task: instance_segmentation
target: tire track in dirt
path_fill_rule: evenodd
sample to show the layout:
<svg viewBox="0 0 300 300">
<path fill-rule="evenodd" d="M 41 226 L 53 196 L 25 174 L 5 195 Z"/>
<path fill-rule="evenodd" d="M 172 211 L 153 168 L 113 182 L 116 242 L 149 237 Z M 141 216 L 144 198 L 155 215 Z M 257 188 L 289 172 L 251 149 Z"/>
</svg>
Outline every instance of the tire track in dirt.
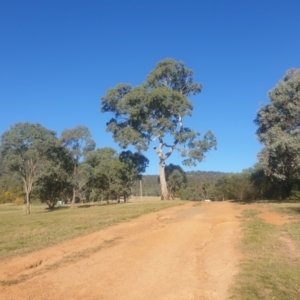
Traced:
<svg viewBox="0 0 300 300">
<path fill-rule="evenodd" d="M 206 203 L 197 204 L 189 202 L 185 205 L 168 209 L 140 217 L 134 220 L 93 233 L 55 246 L 4 262 L 0 264 L 0 280 L 4 282 L 15 281 L 15 284 L 0 286 L 0 299 L 10 300 L 83 299 L 128 300 L 141 299 L 145 300 L 160 299 L 172 300 L 215 299 L 221 300 L 227 298 L 227 291 L 237 271 L 237 265 L 240 255 L 237 250 L 237 244 L 240 234 L 239 212 L 234 205 L 228 202 Z"/>
</svg>

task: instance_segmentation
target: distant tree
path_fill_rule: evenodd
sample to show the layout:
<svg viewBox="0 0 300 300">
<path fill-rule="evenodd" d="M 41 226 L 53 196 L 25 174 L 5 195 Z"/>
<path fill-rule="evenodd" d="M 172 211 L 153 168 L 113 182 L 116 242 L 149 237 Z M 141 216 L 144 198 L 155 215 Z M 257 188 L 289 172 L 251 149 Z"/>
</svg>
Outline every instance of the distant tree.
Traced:
<svg viewBox="0 0 300 300">
<path fill-rule="evenodd" d="M 218 191 L 217 195 L 222 195 L 222 199 L 233 199 L 242 201 L 247 200 L 254 198 L 252 190 L 253 186 L 250 178 L 251 176 L 251 171 L 247 169 L 239 173 L 232 173 L 225 175 L 217 181 L 215 186 L 215 190 Z"/>
<path fill-rule="evenodd" d="M 60 141 L 62 146 L 66 147 L 72 153 L 73 159 L 73 163 L 72 184 L 73 188 L 72 189 L 72 198 L 71 203 L 74 204 L 77 197 L 84 186 L 88 177 L 85 177 L 86 173 L 84 168 L 80 167 L 80 164 L 83 160 L 86 155 L 91 151 L 95 150 L 95 143 L 91 136 L 91 134 L 88 128 L 84 126 L 79 126 L 68 130 L 64 130 L 61 135 Z"/>
<path fill-rule="evenodd" d="M 250 179 L 251 177 L 251 169 L 246 169 L 239 173 L 234 176 L 234 182 L 235 186 L 238 191 L 237 195 L 239 196 L 236 199 L 243 201 L 246 200 L 251 200 L 249 199 L 253 198 L 252 189 L 252 184 Z"/>
<path fill-rule="evenodd" d="M 30 215 L 30 197 L 34 183 L 35 183 L 37 173 L 39 172 L 42 162 L 50 155 L 51 151 L 57 140 L 55 132 L 47 129 L 39 124 L 22 123 L 18 123 L 14 125 L 1 136 L 1 141 L 0 152 L 5 166 L 12 172 L 16 173 L 22 179 L 26 196 L 26 213 Z"/>
<path fill-rule="evenodd" d="M 266 174 L 266 175 L 275 177 L 282 182 L 284 189 L 286 198 L 289 198 L 292 190 L 299 180 L 300 176 L 300 70 L 290 69 L 285 75 L 275 88 L 270 91 L 268 95 L 270 99 L 270 104 L 261 107 L 254 122 L 258 126 L 257 135 L 260 142 L 264 144 L 264 148 L 259 154 L 259 160 Z"/>
<path fill-rule="evenodd" d="M 61 146 L 53 147 L 49 158 L 43 162 L 43 167 L 41 172 L 37 177 L 35 191 L 39 197 L 40 201 L 47 203 L 48 206 L 51 210 L 56 205 L 57 201 L 61 199 L 66 191 L 71 188 L 70 178 L 72 174 L 73 170 L 73 158 L 68 150 Z"/>
<path fill-rule="evenodd" d="M 169 192 L 171 199 L 175 199 L 176 195 L 176 192 L 182 188 L 185 188 L 187 184 L 187 178 L 185 173 L 181 167 L 177 165 L 172 164 L 168 164 L 165 168 L 166 179 Z"/>
<path fill-rule="evenodd" d="M 128 187 L 124 185 L 123 179 L 125 175 L 124 165 L 119 159 L 117 151 L 111 148 L 102 148 L 88 154 L 86 159 L 86 163 L 91 167 L 92 171 L 88 185 L 94 190 L 95 194 L 101 195 L 101 199 L 106 200 L 113 199 L 117 199 L 120 195 L 124 194 L 126 195 L 130 193 L 130 191 Z M 95 193 L 96 189 L 99 193 Z"/>
<path fill-rule="evenodd" d="M 90 187 L 99 191 L 98 193 L 93 193 L 96 195 L 102 195 L 102 198 L 108 199 L 113 198 L 117 199 L 121 196 L 126 200 L 131 193 L 131 188 L 135 179 L 140 178 L 141 172 L 144 172 L 148 164 L 148 159 L 144 156 L 138 153 L 133 153 L 130 151 L 123 152 L 119 155 L 113 148 L 101 148 L 89 154 L 86 159 L 86 163 L 90 165 L 92 171 L 89 183 Z"/>
<path fill-rule="evenodd" d="M 198 162 L 202 161 L 206 152 L 216 146 L 216 140 L 213 134 L 209 130 L 204 136 L 202 140 L 199 139 L 199 133 L 189 128 L 184 126 L 183 121 L 185 117 L 192 115 L 193 106 L 187 97 L 200 93 L 202 85 L 193 82 L 193 71 L 186 68 L 182 62 L 177 62 L 172 59 L 165 59 L 157 64 L 155 68 L 149 75 L 145 83 L 134 88 L 130 85 L 126 84 L 119 84 L 115 88 L 109 89 L 104 97 L 102 97 L 102 104 L 101 111 L 114 113 L 114 117 L 107 124 L 107 131 L 111 132 L 115 141 L 123 148 L 133 145 L 139 151 L 147 151 L 152 142 L 157 141 L 158 143 L 154 149 L 159 159 L 160 179 L 162 199 L 170 199 L 165 176 L 165 169 L 166 161 L 175 150 L 179 151 L 184 160 L 183 165 L 194 165 Z"/>
<path fill-rule="evenodd" d="M 124 164 L 124 175 L 123 179 L 124 183 L 125 186 L 130 189 L 130 194 L 132 194 L 132 189 L 133 183 L 137 180 L 141 180 L 142 176 L 142 173 L 144 173 L 149 163 L 149 160 L 142 154 L 137 152 L 133 153 L 130 151 L 122 151 L 119 156 L 120 161 Z"/>
<path fill-rule="evenodd" d="M 137 152 L 133 153 L 130 151 L 122 151 L 119 156 L 120 161 L 124 163 L 128 171 L 128 177 L 130 181 L 134 181 L 135 180 L 141 176 L 141 173 L 144 173 L 149 163 L 149 160 L 142 154 Z"/>
</svg>

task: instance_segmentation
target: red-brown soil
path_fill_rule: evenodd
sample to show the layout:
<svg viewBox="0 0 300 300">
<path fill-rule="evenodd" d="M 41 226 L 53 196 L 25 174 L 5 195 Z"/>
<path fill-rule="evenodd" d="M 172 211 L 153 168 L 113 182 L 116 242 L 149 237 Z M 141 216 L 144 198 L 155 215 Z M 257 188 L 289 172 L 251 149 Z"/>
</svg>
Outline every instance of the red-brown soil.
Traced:
<svg viewBox="0 0 300 300">
<path fill-rule="evenodd" d="M 263 212 L 258 215 L 258 217 L 259 217 L 265 221 L 265 222 L 270 223 L 276 225 L 282 225 L 286 223 L 289 223 L 293 221 L 292 219 L 286 216 L 283 216 L 275 212 Z"/>
<path fill-rule="evenodd" d="M 233 281 L 233 277 L 236 273 L 240 255 L 237 244 L 241 235 L 240 226 L 240 210 L 237 205 L 228 202 L 190 203 L 184 205 L 149 214 L 127 222 L 35 252 L 0 263 L 0 280 L 7 283 L 0 285 L 0 300 L 15 300 L 22 299 L 31 300 L 66 299 L 77 300 L 81 299 L 96 300 L 136 300 L 164 299 L 169 300 L 215 299 L 220 300 L 228 298 L 228 287 Z"/>
</svg>

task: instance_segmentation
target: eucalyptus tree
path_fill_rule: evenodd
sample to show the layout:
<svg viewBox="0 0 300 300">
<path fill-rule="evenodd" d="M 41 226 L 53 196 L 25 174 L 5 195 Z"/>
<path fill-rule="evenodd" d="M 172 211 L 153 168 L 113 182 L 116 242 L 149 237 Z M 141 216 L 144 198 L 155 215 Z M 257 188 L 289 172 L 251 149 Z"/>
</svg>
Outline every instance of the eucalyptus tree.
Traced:
<svg viewBox="0 0 300 300">
<path fill-rule="evenodd" d="M 177 165 L 171 164 L 167 165 L 166 164 L 165 171 L 166 179 L 169 192 L 171 199 L 175 199 L 177 191 L 187 186 L 187 178 L 185 173 L 181 167 Z"/>
<path fill-rule="evenodd" d="M 209 131 L 200 139 L 200 134 L 196 131 L 188 127 L 183 126 L 185 117 L 192 115 L 193 106 L 188 97 L 200 93 L 203 85 L 193 82 L 193 71 L 186 68 L 183 62 L 178 62 L 172 59 L 166 59 L 159 62 L 142 85 L 135 87 L 128 84 L 119 84 L 114 88 L 109 89 L 101 101 L 101 111 L 113 113 L 114 117 L 107 123 L 107 131 L 111 132 L 115 141 L 123 148 L 133 145 L 139 151 L 147 151 L 152 142 L 156 143 L 154 149 L 159 159 L 160 178 L 162 199 L 169 199 L 169 195 L 165 175 L 165 166 L 167 160 L 176 149 L 183 158 L 183 165 L 194 165 L 198 162 L 202 161 L 206 152 L 216 146 L 216 140 L 213 134 Z"/>
<path fill-rule="evenodd" d="M 72 204 L 74 204 L 77 197 L 86 183 L 88 178 L 85 166 L 81 166 L 81 163 L 86 155 L 91 151 L 95 150 L 95 143 L 88 128 L 85 126 L 78 126 L 72 129 L 64 130 L 61 135 L 60 141 L 62 146 L 66 147 L 71 153 L 73 157 L 72 187 Z"/>
<path fill-rule="evenodd" d="M 142 154 L 137 152 L 133 153 L 130 151 L 122 151 L 119 156 L 120 161 L 122 162 L 124 166 L 123 170 L 124 178 L 123 176 L 124 185 L 130 190 L 130 194 L 131 194 L 132 188 L 134 181 L 143 179 L 142 178 L 142 173 L 144 173 L 149 163 L 149 160 Z"/>
<path fill-rule="evenodd" d="M 147 158 L 138 153 L 133 153 L 130 151 L 125 151 L 118 155 L 117 151 L 111 148 L 102 148 L 88 154 L 86 160 L 86 164 L 90 165 L 92 171 L 89 182 L 89 187 L 97 191 L 104 199 L 124 197 L 125 201 L 130 194 L 132 185 L 135 179 L 139 177 L 141 172 L 144 172 L 148 162 Z"/>
<path fill-rule="evenodd" d="M 265 145 L 264 149 L 259 154 L 259 160 L 264 169 L 265 173 L 270 176 L 274 176 L 282 182 L 284 187 L 286 197 L 289 198 L 293 187 L 300 180 L 300 69 L 292 69 L 287 71 L 283 78 L 268 94 L 270 100 L 269 104 L 261 107 L 254 122 L 258 125 L 257 134 L 259 141 Z"/>
<path fill-rule="evenodd" d="M 73 158 L 70 152 L 65 148 L 61 146 L 57 145 L 53 147 L 51 152 L 50 157 L 43 162 L 43 167 L 40 173 L 38 174 L 34 191 L 38 196 L 41 202 L 45 202 L 51 210 L 56 205 L 57 201 L 63 198 L 67 191 L 71 189 L 72 187 L 70 179 L 73 171 Z"/>
<path fill-rule="evenodd" d="M 253 186 L 253 194 L 255 199 L 281 199 L 284 197 L 285 193 L 283 187 L 283 182 L 274 176 L 266 176 L 264 169 L 261 165 L 262 164 L 258 163 L 254 165 L 255 166 L 251 169 L 251 173 L 250 180 Z"/>
<path fill-rule="evenodd" d="M 1 156 L 6 167 L 12 172 L 16 173 L 22 180 L 26 197 L 26 213 L 30 215 L 30 198 L 37 174 L 40 170 L 43 163 L 51 154 L 51 152 L 57 141 L 56 134 L 55 132 L 47 129 L 39 124 L 23 123 L 18 123 L 10 127 L 10 129 L 3 133 L 1 137 L 1 143 L 0 148 Z"/>
<path fill-rule="evenodd" d="M 108 200 L 113 198 L 117 199 L 120 195 L 125 194 L 129 194 L 129 190 L 127 191 L 123 181 L 125 174 L 124 165 L 119 159 L 117 151 L 111 148 L 102 148 L 88 154 L 86 160 L 86 164 L 91 166 L 92 171 L 88 185 L 93 189 L 99 191 L 96 194 L 100 195 L 102 199 Z"/>
</svg>

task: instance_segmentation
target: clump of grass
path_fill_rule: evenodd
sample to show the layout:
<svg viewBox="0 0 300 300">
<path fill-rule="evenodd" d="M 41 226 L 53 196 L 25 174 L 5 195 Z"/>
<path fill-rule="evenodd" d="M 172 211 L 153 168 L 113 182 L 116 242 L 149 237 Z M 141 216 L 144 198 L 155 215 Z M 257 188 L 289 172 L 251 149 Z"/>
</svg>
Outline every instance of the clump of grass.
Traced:
<svg viewBox="0 0 300 300">
<path fill-rule="evenodd" d="M 255 216 L 259 213 L 260 213 L 259 211 L 255 210 L 245 210 L 247 211 L 243 211 L 243 217 L 248 218 L 254 217 Z"/>
<path fill-rule="evenodd" d="M 78 206 L 76 210 L 68 207 L 64 207 L 50 211 L 45 208 L 45 206 L 39 205 L 32 206 L 32 211 L 31 215 L 24 215 L 22 207 L 16 206 L 0 205 L 0 259 L 6 259 L 11 257 L 21 255 L 36 250 L 82 235 L 125 221 L 135 218 L 141 215 L 178 205 L 186 203 L 182 201 L 147 201 L 123 204 L 101 205 L 90 205 Z"/>
<path fill-rule="evenodd" d="M 245 255 L 245 259 L 241 261 L 240 272 L 236 277 L 236 282 L 231 288 L 231 295 L 230 299 L 243 299 L 247 300 L 262 299 L 271 299 L 275 300 L 288 299 L 300 299 L 300 260 L 290 256 L 284 244 L 279 237 L 288 237 L 291 242 L 300 245 L 300 214 L 295 215 L 295 223 L 287 223 L 281 226 L 269 224 L 257 217 L 257 212 L 253 211 L 245 211 L 244 214 L 243 228 L 244 234 L 241 247 Z M 278 210 L 276 204 L 270 204 L 270 206 L 264 206 L 264 209 L 268 208 L 271 211 Z M 288 208 L 290 204 L 282 206 L 283 211 L 289 212 Z"/>
</svg>

